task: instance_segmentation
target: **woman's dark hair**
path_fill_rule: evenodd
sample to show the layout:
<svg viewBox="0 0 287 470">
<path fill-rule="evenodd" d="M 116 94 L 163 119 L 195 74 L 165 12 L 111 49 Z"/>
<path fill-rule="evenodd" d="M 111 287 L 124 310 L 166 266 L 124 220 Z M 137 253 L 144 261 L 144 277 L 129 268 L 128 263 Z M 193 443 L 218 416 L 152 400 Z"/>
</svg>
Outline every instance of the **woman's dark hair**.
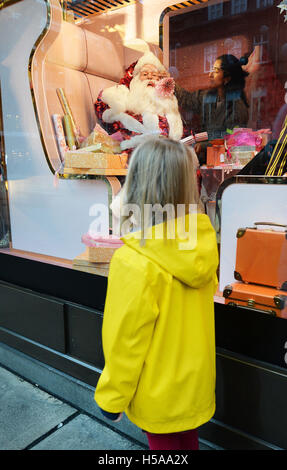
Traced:
<svg viewBox="0 0 287 470">
<path fill-rule="evenodd" d="M 241 59 L 237 59 L 234 55 L 230 54 L 223 54 L 216 59 L 221 61 L 221 70 L 223 70 L 224 76 L 231 78 L 225 86 L 225 92 L 240 91 L 243 99 L 247 105 L 247 100 L 244 92 L 245 84 L 245 80 L 249 73 L 242 69 L 242 65 L 246 65 L 248 61 L 247 57 L 242 57 Z"/>
</svg>

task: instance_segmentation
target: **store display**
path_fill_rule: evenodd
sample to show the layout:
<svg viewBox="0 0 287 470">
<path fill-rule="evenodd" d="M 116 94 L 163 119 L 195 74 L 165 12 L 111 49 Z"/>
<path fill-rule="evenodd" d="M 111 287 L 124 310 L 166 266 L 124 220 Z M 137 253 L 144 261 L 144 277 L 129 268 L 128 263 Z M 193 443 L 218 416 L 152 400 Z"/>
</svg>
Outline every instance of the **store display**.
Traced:
<svg viewBox="0 0 287 470">
<path fill-rule="evenodd" d="M 249 128 L 236 128 L 230 133 L 224 137 L 227 159 L 228 162 L 244 166 L 251 161 L 258 152 L 267 144 L 269 135 L 271 133 L 270 129 L 262 129 L 255 131 Z"/>
<path fill-rule="evenodd" d="M 80 148 L 71 150 L 65 153 L 65 166 L 64 171 L 65 173 L 74 174 L 78 172 L 89 174 L 109 175 L 116 174 L 125 174 L 127 168 L 128 156 L 126 153 L 122 153 L 117 139 L 110 136 L 97 124 L 91 134 L 85 139 L 83 141 Z"/>
<path fill-rule="evenodd" d="M 87 149 L 80 149 L 72 151 L 67 151 L 65 154 L 65 168 L 72 168 L 109 169 L 125 169 L 127 165 L 127 158 L 128 158 L 126 154 L 114 154 L 101 152 L 101 147 L 96 152 L 90 151 L 85 150 Z"/>
<path fill-rule="evenodd" d="M 102 152 L 119 154 L 120 152 L 121 154 L 121 149 L 119 143 L 116 139 L 114 139 L 106 133 L 99 131 L 99 126 L 92 131 L 92 133 L 81 143 L 80 148 L 82 149 L 90 146 L 93 145 L 101 144 L 101 150 Z"/>
<path fill-rule="evenodd" d="M 243 308 L 250 312 L 255 311 L 283 318 L 287 318 L 287 297 L 286 292 L 278 290 L 274 288 L 252 284 L 247 284 L 239 282 L 232 283 L 234 284 L 226 286 L 223 292 L 223 295 L 225 299 L 225 304 L 231 306 Z"/>
<path fill-rule="evenodd" d="M 281 231 L 269 229 L 260 229 L 256 226 L 266 225 L 271 226 L 275 224 L 267 223 L 255 223 L 255 227 L 239 229 L 237 233 L 237 247 L 235 269 L 235 279 L 246 282 L 275 287 L 275 288 L 287 290 L 287 228 L 285 225 L 285 231 Z"/>
</svg>

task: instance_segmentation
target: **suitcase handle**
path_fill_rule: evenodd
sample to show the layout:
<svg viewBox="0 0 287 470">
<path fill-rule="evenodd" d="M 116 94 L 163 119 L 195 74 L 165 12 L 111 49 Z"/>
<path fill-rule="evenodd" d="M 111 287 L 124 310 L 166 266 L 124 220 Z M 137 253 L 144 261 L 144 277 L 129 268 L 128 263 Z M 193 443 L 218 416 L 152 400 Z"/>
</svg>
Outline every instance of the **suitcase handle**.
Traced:
<svg viewBox="0 0 287 470">
<path fill-rule="evenodd" d="M 268 225 L 280 227 L 283 227 L 287 229 L 287 225 L 275 223 L 273 222 L 254 222 L 254 225 Z"/>
<path fill-rule="evenodd" d="M 275 311 L 271 309 L 269 310 L 265 310 L 254 308 L 252 307 L 239 305 L 234 302 L 231 301 L 226 304 L 233 308 L 237 308 L 241 310 L 248 310 L 248 311 L 252 310 L 258 313 L 259 313 L 272 316 L 272 317 L 276 317 L 277 316 Z"/>
</svg>

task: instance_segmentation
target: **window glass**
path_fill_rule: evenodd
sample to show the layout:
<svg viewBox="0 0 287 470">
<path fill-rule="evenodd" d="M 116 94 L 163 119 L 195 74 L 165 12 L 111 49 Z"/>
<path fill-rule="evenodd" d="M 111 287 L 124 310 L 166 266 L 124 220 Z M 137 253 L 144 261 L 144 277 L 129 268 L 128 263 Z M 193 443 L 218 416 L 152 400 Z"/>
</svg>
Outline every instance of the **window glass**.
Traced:
<svg viewBox="0 0 287 470">
<path fill-rule="evenodd" d="M 142 80 L 157 81 L 168 71 L 175 80 L 175 91 L 183 124 L 183 133 L 178 134 L 177 121 L 169 122 L 163 107 L 161 116 L 158 109 L 149 123 L 152 129 L 176 139 L 200 134 L 202 139 L 193 144 L 199 160 L 198 180 L 205 209 L 216 228 L 215 199 L 218 188 L 227 177 L 238 174 L 258 154 L 278 139 L 286 116 L 285 87 L 287 80 L 287 26 L 285 22 L 285 10 L 270 0 L 232 0 L 197 3 L 144 0 L 135 2 L 127 0 L 109 2 L 41 0 L 6 1 L 0 16 L 0 62 L 1 94 L 0 127 L 1 164 L 0 185 L 0 250 L 92 272 L 100 269 L 107 273 L 110 257 L 87 259 L 85 254 L 93 252 L 89 235 L 101 234 L 106 238 L 118 233 L 118 222 L 109 207 L 125 179 L 130 151 L 119 140 L 130 141 L 143 122 L 143 105 L 148 102 L 139 92 L 129 116 L 138 119 L 137 126 L 123 134 L 122 126 L 108 112 L 111 104 L 120 111 L 123 102 L 122 97 L 113 97 L 108 104 L 102 100 L 103 92 L 119 84 L 128 89 L 138 60 L 147 51 L 154 53 L 155 63 L 139 74 Z M 223 56 L 233 57 L 243 73 L 243 86 L 236 88 L 229 68 L 223 64 Z M 233 136 L 238 128 L 248 133 L 248 144 L 229 147 L 226 136 Z M 286 173 L 285 161 L 275 168 L 271 164 L 269 171 Z M 254 132 L 259 132 L 259 144 L 254 141 Z M 266 167 L 255 171 L 265 174 Z M 89 261 L 101 263 L 96 268 Z M 95 158 L 98 166 L 93 167 Z"/>
</svg>

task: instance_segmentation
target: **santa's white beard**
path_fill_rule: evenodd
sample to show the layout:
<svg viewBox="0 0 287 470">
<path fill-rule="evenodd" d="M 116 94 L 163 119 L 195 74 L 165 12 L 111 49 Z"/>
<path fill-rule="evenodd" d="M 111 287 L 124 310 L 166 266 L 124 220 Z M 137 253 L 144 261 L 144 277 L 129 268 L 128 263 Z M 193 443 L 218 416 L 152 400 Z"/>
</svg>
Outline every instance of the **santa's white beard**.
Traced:
<svg viewBox="0 0 287 470">
<path fill-rule="evenodd" d="M 178 140 L 182 137 L 183 131 L 183 127 L 181 117 L 178 108 L 177 98 L 173 95 L 169 98 L 158 97 L 155 88 L 151 86 L 147 86 L 149 81 L 141 81 L 137 75 L 132 80 L 130 84 L 130 90 L 123 85 L 117 85 L 104 90 L 102 96 L 103 101 L 109 106 L 109 109 L 105 110 L 103 114 L 103 118 L 104 122 L 112 123 L 118 121 L 122 123 L 123 127 L 138 134 L 155 133 L 160 133 L 158 116 L 166 117 L 169 127 L 169 137 Z M 136 119 L 129 115 L 129 111 L 142 116 L 142 124 Z"/>
<path fill-rule="evenodd" d="M 134 112 L 136 114 L 144 114 L 146 111 L 153 114 L 165 116 L 166 114 L 179 111 L 178 110 L 177 102 L 174 96 L 170 98 L 163 98 L 158 96 L 156 92 L 155 87 L 147 85 L 151 82 L 148 80 L 141 81 L 137 75 L 130 83 L 130 88 L 126 103 L 126 110 Z M 156 84 L 156 80 L 152 83 Z"/>
</svg>

